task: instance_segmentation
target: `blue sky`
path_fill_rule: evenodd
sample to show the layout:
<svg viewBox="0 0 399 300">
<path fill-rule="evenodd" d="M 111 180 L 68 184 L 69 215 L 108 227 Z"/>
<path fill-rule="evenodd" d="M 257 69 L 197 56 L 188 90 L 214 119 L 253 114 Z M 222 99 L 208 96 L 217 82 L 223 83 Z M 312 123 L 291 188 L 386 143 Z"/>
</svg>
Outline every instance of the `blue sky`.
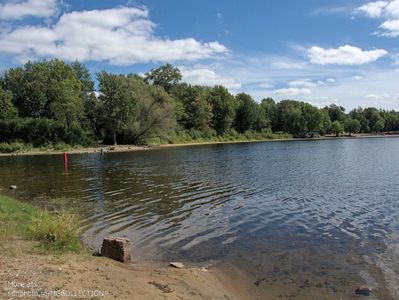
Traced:
<svg viewBox="0 0 399 300">
<path fill-rule="evenodd" d="M 306 101 L 318 106 L 335 103 L 351 109 L 360 106 L 374 106 L 389 109 L 399 109 L 399 0 L 348 0 L 344 1 L 298 0 L 263 1 L 259 0 L 240 1 L 236 0 L 157 0 L 128 1 L 24 0 L 2 0 L 0 4 L 0 69 L 20 65 L 29 60 L 58 57 L 67 61 L 78 59 L 86 64 L 93 73 L 103 70 L 124 73 L 143 73 L 168 61 L 181 69 L 184 81 L 194 84 L 214 85 L 223 84 L 233 93 L 244 91 L 252 95 L 258 101 L 268 96 L 277 100 L 294 99 Z"/>
</svg>

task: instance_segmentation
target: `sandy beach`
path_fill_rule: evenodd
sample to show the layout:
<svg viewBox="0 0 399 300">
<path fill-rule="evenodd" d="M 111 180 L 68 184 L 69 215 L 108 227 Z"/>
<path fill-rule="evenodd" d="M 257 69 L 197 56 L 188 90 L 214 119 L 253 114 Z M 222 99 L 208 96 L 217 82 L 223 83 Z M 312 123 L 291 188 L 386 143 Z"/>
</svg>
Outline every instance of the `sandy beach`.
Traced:
<svg viewBox="0 0 399 300">
<path fill-rule="evenodd" d="M 36 243 L 15 238 L 2 246 L 2 253 L 0 257 L 0 263 L 1 299 L 20 298 L 24 299 L 28 298 L 29 292 L 53 293 L 57 292 L 66 295 L 79 295 L 83 298 L 96 299 L 257 299 L 250 289 L 231 281 L 221 273 L 217 267 L 186 266 L 182 269 L 173 268 L 165 264 L 141 264 L 136 262 L 128 263 L 122 263 L 102 257 L 97 257 L 86 254 L 41 255 L 36 252 Z M 67 299 L 67 296 L 59 299 Z"/>
</svg>

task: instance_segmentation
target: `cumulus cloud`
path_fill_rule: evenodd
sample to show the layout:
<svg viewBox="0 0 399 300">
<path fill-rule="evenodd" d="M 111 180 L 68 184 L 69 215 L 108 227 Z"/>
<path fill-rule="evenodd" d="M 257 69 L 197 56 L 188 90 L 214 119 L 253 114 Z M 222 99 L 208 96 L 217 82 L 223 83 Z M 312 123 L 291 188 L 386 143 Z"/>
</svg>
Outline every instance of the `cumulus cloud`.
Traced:
<svg viewBox="0 0 399 300">
<path fill-rule="evenodd" d="M 378 1 L 374 2 L 371 2 L 361 6 L 358 9 L 357 7 L 357 11 L 361 12 L 368 16 L 372 18 L 376 18 L 381 16 L 383 14 L 384 10 L 388 4 L 388 2 L 386 1 Z"/>
<path fill-rule="evenodd" d="M 154 32 L 156 26 L 149 18 L 149 12 L 146 8 L 124 7 L 110 9 L 83 11 L 77 11 L 63 14 L 54 24 L 48 27 L 40 26 L 22 26 L 10 30 L 4 29 L 0 32 L 0 52 L 14 55 L 21 61 L 34 58 L 56 57 L 67 60 L 94 61 L 107 61 L 112 64 L 119 65 L 128 65 L 136 63 L 164 61 L 175 61 L 184 60 L 191 61 L 213 57 L 214 55 L 228 53 L 227 48 L 218 42 L 203 42 L 190 38 L 173 40 L 156 36 Z"/>
<path fill-rule="evenodd" d="M 337 81 L 333 78 L 329 78 L 325 80 L 327 81 L 326 82 L 330 83 L 334 83 Z"/>
<path fill-rule="evenodd" d="M 287 97 L 304 95 L 308 95 L 312 94 L 312 91 L 310 89 L 306 88 L 296 88 L 290 87 L 292 88 L 287 88 L 279 89 L 274 91 L 274 94 L 278 96 L 282 96 Z"/>
<path fill-rule="evenodd" d="M 382 1 L 370 2 L 358 8 L 356 10 L 371 18 L 380 18 L 384 19 L 383 23 L 379 27 L 380 30 L 376 33 L 379 35 L 393 37 L 399 36 L 399 0 L 392 0 L 388 1 Z"/>
<path fill-rule="evenodd" d="M 200 66 L 194 66 L 193 68 L 179 67 L 182 73 L 183 81 L 191 84 L 198 85 L 213 86 L 218 85 L 222 85 L 230 89 L 237 89 L 241 88 L 241 84 L 232 78 L 222 76 L 218 74 L 212 69 Z"/>
<path fill-rule="evenodd" d="M 371 50 L 366 51 L 359 48 L 347 45 L 336 48 L 331 48 L 327 49 L 316 46 L 313 47 L 308 50 L 308 55 L 310 59 L 311 63 L 315 64 L 324 65 L 332 64 L 341 65 L 360 65 L 370 63 L 375 61 L 389 53 L 385 50 L 381 49 Z"/>
<path fill-rule="evenodd" d="M 6 20 L 21 19 L 27 16 L 40 17 L 49 17 L 54 16 L 57 12 L 58 0 L 28 0 L 26 1 L 8 1 L 3 4 L 0 4 L 0 19 Z"/>
<path fill-rule="evenodd" d="M 397 20 L 389 20 L 382 23 L 379 27 L 379 28 L 383 29 L 383 32 L 380 33 L 380 35 L 392 37 L 396 37 L 399 36 L 399 19 L 395 19 Z"/>
</svg>

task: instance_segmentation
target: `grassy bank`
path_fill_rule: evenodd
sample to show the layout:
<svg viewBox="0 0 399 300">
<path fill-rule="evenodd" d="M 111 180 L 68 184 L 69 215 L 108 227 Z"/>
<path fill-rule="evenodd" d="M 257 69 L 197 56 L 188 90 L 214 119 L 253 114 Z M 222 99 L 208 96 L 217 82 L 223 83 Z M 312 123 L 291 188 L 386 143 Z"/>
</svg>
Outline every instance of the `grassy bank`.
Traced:
<svg viewBox="0 0 399 300">
<path fill-rule="evenodd" d="M 14 142 L 4 142 L 0 143 L 0 153 L 21 153 L 28 152 L 43 151 L 41 152 L 47 151 L 51 152 L 52 151 L 70 151 L 70 150 L 82 148 L 82 146 L 72 146 L 62 142 L 54 144 L 49 144 L 45 146 L 39 147 L 34 147 L 30 144 L 23 143 L 18 141 Z"/>
<path fill-rule="evenodd" d="M 23 203 L 14 199 L 0 195 L 0 241 L 10 240 L 16 236 L 26 239 L 38 241 L 42 249 L 54 252 L 79 252 L 81 249 L 78 233 L 78 224 L 76 216 L 66 213 L 60 212 L 54 213 L 42 210 L 25 203 Z"/>
<path fill-rule="evenodd" d="M 149 147 L 155 147 L 169 145 L 181 145 L 185 144 L 189 145 L 196 144 L 226 143 L 243 142 L 249 142 L 273 140 L 280 140 L 293 139 L 292 135 L 285 133 L 271 133 L 269 130 L 264 132 L 248 132 L 241 134 L 236 133 L 223 136 L 213 136 L 207 137 L 201 136 L 197 136 L 190 134 L 181 133 L 177 135 L 171 140 L 163 140 L 159 138 L 149 138 L 143 141 L 140 146 L 134 145 L 120 145 L 117 147 L 104 145 L 96 147 L 71 146 L 64 143 L 50 144 L 44 147 L 35 148 L 31 145 L 18 142 L 6 142 L 0 143 L 0 154 L 19 154 L 30 153 L 34 154 L 61 153 L 67 151 L 73 153 L 94 152 L 99 151 L 99 148 L 106 147 L 109 151 L 120 150 L 137 150 Z"/>
</svg>

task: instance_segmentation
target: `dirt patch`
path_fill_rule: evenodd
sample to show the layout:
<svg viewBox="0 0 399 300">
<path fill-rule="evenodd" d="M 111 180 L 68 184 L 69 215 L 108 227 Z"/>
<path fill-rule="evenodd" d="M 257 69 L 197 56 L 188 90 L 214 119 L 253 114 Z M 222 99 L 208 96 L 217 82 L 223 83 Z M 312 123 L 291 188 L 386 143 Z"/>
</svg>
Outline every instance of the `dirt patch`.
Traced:
<svg viewBox="0 0 399 300">
<path fill-rule="evenodd" d="M 197 267 L 186 267 L 182 269 L 178 269 L 167 266 L 153 265 L 141 265 L 117 262 L 103 257 L 97 257 L 86 254 L 48 255 L 39 255 L 35 249 L 36 243 L 16 239 L 2 247 L 0 258 L 0 299 L 25 299 L 33 295 L 45 296 L 50 294 L 49 299 L 65 299 L 73 297 L 91 299 L 254 299 L 249 296 L 238 295 L 220 280 L 220 274 L 217 269 L 210 269 L 205 272 Z"/>
</svg>

